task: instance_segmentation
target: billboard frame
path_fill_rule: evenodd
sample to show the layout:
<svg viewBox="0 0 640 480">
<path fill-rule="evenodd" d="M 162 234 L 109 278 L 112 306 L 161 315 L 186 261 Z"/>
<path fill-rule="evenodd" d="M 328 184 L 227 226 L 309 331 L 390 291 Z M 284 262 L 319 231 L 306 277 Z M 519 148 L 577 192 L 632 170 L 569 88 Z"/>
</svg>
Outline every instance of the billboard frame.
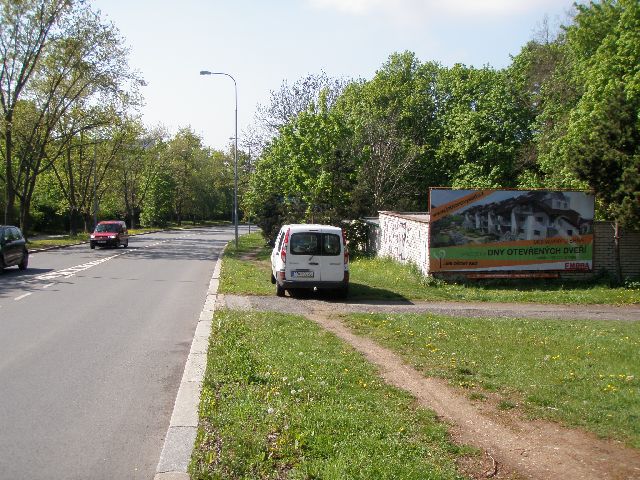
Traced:
<svg viewBox="0 0 640 480">
<path fill-rule="evenodd" d="M 527 276 L 547 278 L 561 272 L 593 273 L 593 227 L 595 207 L 595 195 L 590 191 L 581 190 L 519 189 L 454 189 L 443 187 L 433 187 L 428 190 L 430 221 L 428 248 L 429 273 L 464 273 L 476 278 L 503 278 L 513 271 L 513 275 L 520 278 Z"/>
</svg>

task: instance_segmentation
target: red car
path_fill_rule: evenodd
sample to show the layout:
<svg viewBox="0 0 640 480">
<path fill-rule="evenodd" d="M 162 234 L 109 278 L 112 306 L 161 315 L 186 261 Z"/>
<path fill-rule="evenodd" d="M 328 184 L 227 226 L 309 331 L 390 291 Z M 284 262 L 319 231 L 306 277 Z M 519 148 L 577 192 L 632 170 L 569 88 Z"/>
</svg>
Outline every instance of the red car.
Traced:
<svg viewBox="0 0 640 480">
<path fill-rule="evenodd" d="M 121 245 L 128 248 L 128 242 L 129 236 L 125 221 L 113 220 L 108 221 L 102 221 L 97 224 L 95 230 L 90 236 L 90 248 L 93 249 L 97 246 L 105 247 L 108 246 L 118 247 Z"/>
</svg>

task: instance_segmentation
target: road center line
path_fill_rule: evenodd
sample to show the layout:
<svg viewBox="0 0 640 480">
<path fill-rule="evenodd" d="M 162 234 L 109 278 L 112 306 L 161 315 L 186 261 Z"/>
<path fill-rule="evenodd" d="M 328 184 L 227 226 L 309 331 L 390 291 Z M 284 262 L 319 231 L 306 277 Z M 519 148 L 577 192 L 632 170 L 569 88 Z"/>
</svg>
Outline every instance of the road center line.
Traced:
<svg viewBox="0 0 640 480">
<path fill-rule="evenodd" d="M 32 292 L 28 292 L 30 293 L 26 293 L 15 298 L 13 299 L 16 301 L 20 301 L 18 300 L 24 299 L 24 298 L 29 296 L 32 295 Z"/>
</svg>

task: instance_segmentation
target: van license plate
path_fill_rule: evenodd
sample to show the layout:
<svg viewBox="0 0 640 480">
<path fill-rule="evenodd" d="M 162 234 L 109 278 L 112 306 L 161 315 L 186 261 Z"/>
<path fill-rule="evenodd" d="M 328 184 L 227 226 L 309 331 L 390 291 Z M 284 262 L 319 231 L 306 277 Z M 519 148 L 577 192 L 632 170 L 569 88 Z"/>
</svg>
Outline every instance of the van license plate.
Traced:
<svg viewBox="0 0 640 480">
<path fill-rule="evenodd" d="M 295 278 L 313 278 L 314 276 L 314 272 L 312 271 L 292 271 L 292 277 Z"/>
</svg>

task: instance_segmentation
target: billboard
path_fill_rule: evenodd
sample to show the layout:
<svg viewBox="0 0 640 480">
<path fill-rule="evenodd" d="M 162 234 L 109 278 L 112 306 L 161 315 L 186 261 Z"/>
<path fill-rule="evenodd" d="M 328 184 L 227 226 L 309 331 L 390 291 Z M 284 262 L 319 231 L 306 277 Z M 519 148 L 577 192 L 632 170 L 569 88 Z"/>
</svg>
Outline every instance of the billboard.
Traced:
<svg viewBox="0 0 640 480">
<path fill-rule="evenodd" d="M 594 198 L 592 194 L 578 191 L 470 190 L 430 189 L 430 227 L 429 250 L 430 272 L 457 271 L 592 271 Z"/>
</svg>

